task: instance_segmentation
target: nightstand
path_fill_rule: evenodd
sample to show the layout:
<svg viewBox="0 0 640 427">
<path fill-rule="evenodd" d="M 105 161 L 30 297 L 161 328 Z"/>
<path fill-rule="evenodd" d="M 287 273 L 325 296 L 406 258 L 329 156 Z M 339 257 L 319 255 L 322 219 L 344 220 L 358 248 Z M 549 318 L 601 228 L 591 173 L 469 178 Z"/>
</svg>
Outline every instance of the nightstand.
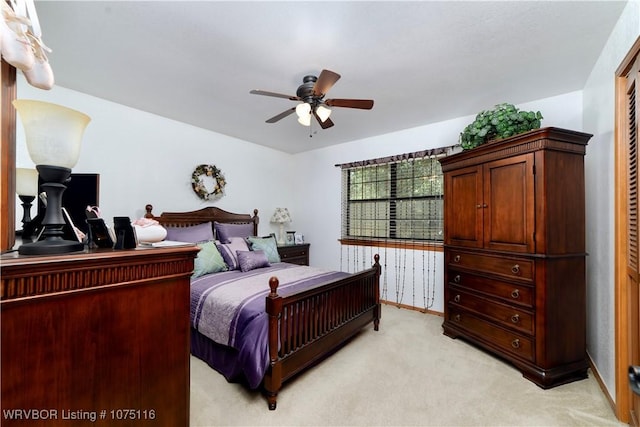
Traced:
<svg viewBox="0 0 640 427">
<path fill-rule="evenodd" d="M 283 245 L 277 248 L 282 262 L 284 262 L 301 265 L 309 265 L 309 248 L 310 244 L 305 244 Z"/>
</svg>

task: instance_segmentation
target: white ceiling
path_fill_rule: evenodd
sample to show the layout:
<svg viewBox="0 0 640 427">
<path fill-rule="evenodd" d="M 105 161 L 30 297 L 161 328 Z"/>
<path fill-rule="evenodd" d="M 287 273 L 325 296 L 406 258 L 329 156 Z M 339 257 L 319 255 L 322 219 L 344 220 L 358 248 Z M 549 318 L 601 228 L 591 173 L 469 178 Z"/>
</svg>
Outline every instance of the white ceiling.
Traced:
<svg viewBox="0 0 640 427">
<path fill-rule="evenodd" d="M 287 152 L 296 153 L 477 113 L 500 102 L 520 103 L 582 89 L 591 70 L 624 7 L 626 1 L 511 1 L 371 1 L 258 2 L 236 1 L 37 1 L 36 5 L 43 30 L 43 41 L 54 50 L 49 56 L 58 85 L 206 129 Z M 299 125 L 294 114 L 272 125 L 265 120 L 295 105 L 295 101 L 249 94 L 251 88 L 293 95 L 307 73 L 317 75 L 326 67 L 342 76 L 325 98 L 363 98 L 376 100 L 372 111 L 333 107 L 332 119 L 336 126 L 322 131 L 315 122 L 310 129 Z"/>
</svg>

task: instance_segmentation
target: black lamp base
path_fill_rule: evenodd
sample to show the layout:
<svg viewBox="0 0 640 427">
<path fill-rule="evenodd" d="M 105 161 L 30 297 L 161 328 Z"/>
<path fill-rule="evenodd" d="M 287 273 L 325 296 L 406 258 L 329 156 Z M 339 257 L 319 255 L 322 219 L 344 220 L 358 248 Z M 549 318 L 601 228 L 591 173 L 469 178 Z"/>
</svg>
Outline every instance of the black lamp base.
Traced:
<svg viewBox="0 0 640 427">
<path fill-rule="evenodd" d="M 22 244 L 18 249 L 18 253 L 22 255 L 40 255 L 63 254 L 73 252 L 83 251 L 85 247 L 83 243 L 75 241 L 59 239 L 51 239 L 49 240 L 43 240 L 35 242 Z"/>
<path fill-rule="evenodd" d="M 47 196 L 47 204 L 44 218 L 42 222 L 43 230 L 41 240 L 35 242 L 22 244 L 18 249 L 18 253 L 22 255 L 36 255 L 59 254 L 82 251 L 84 250 L 84 244 L 81 242 L 63 239 L 64 234 L 63 229 L 65 225 L 65 220 L 62 214 L 62 210 L 61 201 L 63 192 L 66 188 L 65 183 L 70 179 L 71 169 L 63 167 L 47 165 L 36 165 L 39 174 L 43 181 L 41 187 L 45 192 Z"/>
<path fill-rule="evenodd" d="M 18 195 L 19 199 L 22 201 L 23 211 L 23 215 L 22 222 L 23 226 L 22 231 L 22 237 L 23 241 L 31 241 L 34 229 L 34 226 L 30 214 L 31 207 L 34 200 L 36 196 L 22 195 Z"/>
</svg>

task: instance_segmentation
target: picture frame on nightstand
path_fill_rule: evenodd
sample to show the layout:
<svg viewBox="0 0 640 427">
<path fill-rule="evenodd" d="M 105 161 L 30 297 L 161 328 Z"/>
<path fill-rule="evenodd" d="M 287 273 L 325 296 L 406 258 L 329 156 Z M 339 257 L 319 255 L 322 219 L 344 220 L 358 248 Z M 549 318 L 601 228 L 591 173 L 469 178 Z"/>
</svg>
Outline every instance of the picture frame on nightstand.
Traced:
<svg viewBox="0 0 640 427">
<path fill-rule="evenodd" d="M 285 244 L 288 245 L 293 245 L 295 242 L 295 231 L 287 231 L 286 233 Z"/>
<path fill-rule="evenodd" d="M 304 244 L 304 238 L 303 234 L 299 233 L 294 233 L 294 243 L 297 244 Z"/>
</svg>

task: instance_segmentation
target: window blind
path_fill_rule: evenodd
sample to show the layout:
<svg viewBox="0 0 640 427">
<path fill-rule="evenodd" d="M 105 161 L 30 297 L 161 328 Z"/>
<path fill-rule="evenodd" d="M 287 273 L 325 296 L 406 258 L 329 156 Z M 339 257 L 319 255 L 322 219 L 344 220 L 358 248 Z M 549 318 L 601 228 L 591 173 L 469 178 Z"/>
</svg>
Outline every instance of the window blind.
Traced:
<svg viewBox="0 0 640 427">
<path fill-rule="evenodd" d="M 441 242 L 443 237 L 443 177 L 438 157 L 445 155 L 451 147 L 442 148 L 336 165 L 342 167 L 342 220 L 341 235 L 342 239 L 357 240 L 387 240 L 431 242 Z"/>
</svg>

